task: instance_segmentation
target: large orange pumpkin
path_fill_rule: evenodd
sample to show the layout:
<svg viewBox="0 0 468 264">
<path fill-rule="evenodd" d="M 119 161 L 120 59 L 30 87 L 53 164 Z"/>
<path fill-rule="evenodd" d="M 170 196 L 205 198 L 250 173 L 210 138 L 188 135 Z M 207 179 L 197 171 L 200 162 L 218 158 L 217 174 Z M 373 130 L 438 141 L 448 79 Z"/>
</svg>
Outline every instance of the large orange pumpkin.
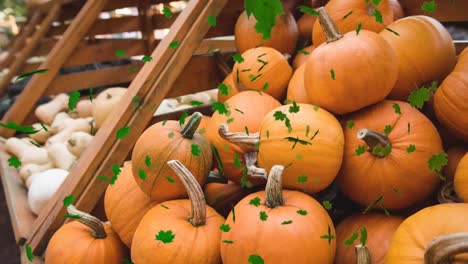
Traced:
<svg viewBox="0 0 468 264">
<path fill-rule="evenodd" d="M 458 253 L 463 252 L 467 252 L 468 228 L 468 203 L 453 203 L 451 204 L 441 204 L 425 208 L 416 213 L 404 220 L 397 230 L 392 241 L 386 257 L 386 264 L 415 264 L 426 263 L 430 264 L 443 263 L 463 264 L 468 262 L 468 255 L 466 254 L 457 257 L 456 261 L 442 261 L 441 257 L 449 257 L 453 251 Z M 464 233 L 464 236 L 453 236 L 460 233 Z M 443 237 L 448 235 L 453 235 L 450 237 Z"/>
<path fill-rule="evenodd" d="M 387 100 L 347 116 L 346 119 L 354 124 L 351 129 L 344 124 L 345 146 L 344 151 L 343 164 L 337 179 L 338 184 L 343 193 L 354 201 L 364 206 L 369 206 L 380 198 L 380 202 L 377 206 L 382 205 L 390 209 L 402 209 L 418 203 L 430 195 L 435 189 L 439 182 L 439 178 L 435 172 L 429 168 L 428 163 L 432 156 L 443 152 L 441 140 L 435 127 L 424 115 L 407 103 L 399 101 L 391 101 Z M 394 110 L 399 109 L 400 115 Z"/>
<path fill-rule="evenodd" d="M 156 202 L 152 202 L 148 196 L 144 193 L 142 191 L 136 183 L 133 176 L 131 163 L 127 163 L 122 169 L 117 179 L 114 184 L 108 186 L 104 198 L 104 207 L 108 220 L 111 222 L 113 230 L 117 233 L 126 246 L 130 248 L 134 233 L 141 219 L 146 212 L 155 205 L 158 203 Z"/>
<path fill-rule="evenodd" d="M 444 169 L 444 176 L 446 177 L 447 181 L 453 181 L 456 170 L 458 165 L 460 161 L 465 155 L 468 151 L 468 146 L 461 145 L 459 146 L 455 146 L 451 148 L 447 151 L 447 160 L 448 158 L 447 164 Z"/>
<path fill-rule="evenodd" d="M 336 25 L 324 8 L 317 9 L 320 14 L 319 19 L 325 30 L 328 39 L 327 43 L 316 47 L 309 57 L 306 63 L 304 82 L 306 90 L 312 103 L 318 105 L 335 114 L 343 114 L 355 111 L 384 99 L 390 92 L 396 82 L 398 70 L 397 57 L 391 46 L 378 34 L 363 29 L 357 35 L 354 31 L 341 35 Z"/>
<path fill-rule="evenodd" d="M 265 47 L 271 47 L 282 53 L 287 53 L 291 55 L 295 53 L 296 45 L 299 35 L 299 31 L 295 20 L 291 13 L 285 10 L 285 14 L 277 16 L 276 23 L 273 27 L 269 39 L 264 39 L 262 35 L 256 32 L 255 25 L 257 21 L 252 13 L 248 18 L 246 11 L 243 12 L 239 17 L 235 25 L 235 37 L 236 47 L 239 52 L 243 53 L 248 50 L 257 47 L 261 45 Z"/>
<path fill-rule="evenodd" d="M 167 201 L 156 206 L 151 209 L 146 213 L 138 226 L 133 239 L 131 248 L 132 260 L 136 263 L 153 263 L 159 261 L 165 263 L 198 263 L 217 264 L 221 262 L 219 240 L 221 236 L 220 226 L 224 223 L 224 218 L 220 215 L 212 208 L 205 203 L 203 192 L 196 179 L 187 168 L 178 161 L 173 160 L 167 163 L 178 175 L 186 188 L 189 195 L 190 199 L 176 200 Z"/>
<path fill-rule="evenodd" d="M 398 79 L 389 96 L 390 99 L 406 101 L 410 92 L 417 89 L 422 85 L 436 80 L 441 81 L 452 71 L 456 61 L 454 44 L 450 35 L 446 28 L 439 22 L 432 18 L 424 16 L 413 16 L 400 19 L 387 26 L 394 32 L 383 30 L 379 33 L 394 49 L 398 57 L 398 62 L 394 63 L 398 66 Z"/>
<path fill-rule="evenodd" d="M 305 89 L 304 84 L 304 75 L 305 65 L 303 64 L 295 71 L 289 83 L 287 93 L 287 100 L 294 101 L 297 103 L 310 103 L 310 100 Z"/>
<path fill-rule="evenodd" d="M 132 169 L 135 180 L 145 194 L 149 196 L 153 200 L 159 201 L 186 197 L 186 192 L 182 183 L 177 179 L 177 175 L 170 169 L 166 162 L 171 159 L 178 159 L 185 163 L 189 169 L 193 172 L 198 182 L 203 183 L 211 169 L 213 159 L 211 146 L 209 141 L 202 135 L 196 132 L 203 116 L 199 113 L 194 113 L 183 128 L 178 121 L 172 120 L 156 123 L 145 130 L 136 142 L 132 155 Z"/>
<path fill-rule="evenodd" d="M 434 96 L 434 109 L 438 120 L 455 134 L 466 142 L 468 142 L 468 73 L 468 48 L 465 48 L 459 56 L 458 61 L 453 72 L 448 75 L 437 90 Z"/>
<path fill-rule="evenodd" d="M 385 256 L 389 247 L 394 234 L 398 227 L 404 219 L 404 218 L 397 216 L 388 216 L 384 214 L 371 212 L 371 213 L 353 215 L 340 222 L 336 228 L 337 249 L 335 259 L 335 264 L 339 264 L 356 263 L 355 245 L 359 244 L 359 240 L 355 240 L 353 244 L 347 244 L 343 243 L 347 240 L 352 237 L 353 233 L 360 233 L 361 227 L 364 227 L 367 232 L 366 246 L 368 249 L 373 264 L 385 264 Z"/>
<path fill-rule="evenodd" d="M 248 50 L 242 54 L 244 61 L 242 62 L 237 62 L 234 64 L 233 73 L 235 81 L 241 84 L 248 89 L 251 89 L 264 92 L 281 101 L 285 96 L 288 83 L 292 75 L 292 69 L 285 57 L 279 52 L 272 48 L 266 47 L 256 47 Z"/>
<path fill-rule="evenodd" d="M 265 180 L 251 177 L 243 178 L 243 172 L 245 165 L 244 154 L 247 153 L 234 144 L 232 144 L 220 137 L 218 130 L 220 124 L 224 123 L 228 123 L 232 131 L 237 132 L 248 130 L 251 133 L 258 132 L 263 117 L 271 110 L 281 105 L 276 99 L 265 93 L 253 91 L 243 91 L 233 96 L 224 103 L 229 113 L 221 113 L 217 111 L 213 114 L 207 129 L 206 135 L 215 149 L 219 154 L 222 165 L 224 176 L 235 183 L 240 184 L 244 181 L 248 181 L 255 185 L 263 182 Z"/>
<path fill-rule="evenodd" d="M 395 20 L 394 10 L 397 10 L 396 5 L 397 0 L 382 0 L 376 7 L 372 1 L 350 0 L 345 1 L 339 0 L 330 0 L 325 6 L 325 8 L 332 18 L 336 23 L 338 28 L 343 34 L 348 32 L 355 31 L 359 23 L 361 23 L 361 29 L 372 31 L 378 33 Z M 313 44 L 317 46 L 327 41 L 326 35 L 321 27 L 320 22 L 317 20 L 313 26 L 312 39 Z M 382 23 L 378 22 L 374 14 L 378 10 L 382 16 Z"/>
<path fill-rule="evenodd" d="M 281 174 L 284 168 L 283 166 L 274 166 L 270 172 L 266 189 L 249 195 L 239 202 L 234 208 L 223 226 L 228 227 L 221 235 L 221 255 L 224 264 L 239 263 L 253 263 L 253 260 L 264 260 L 256 263 L 275 263 L 280 264 L 293 263 L 302 264 L 314 262 L 314 263 L 329 264 L 333 263 L 336 247 L 334 227 L 329 215 L 317 201 L 309 196 L 297 191 L 282 191 L 281 184 Z"/>
<path fill-rule="evenodd" d="M 93 263 L 119 263 L 128 256 L 128 250 L 125 245 L 121 242 L 117 234 L 112 229 L 110 225 L 102 222 L 93 216 L 78 210 L 72 205 L 67 207 L 68 214 L 77 219 L 77 220 L 65 224 L 56 231 L 50 240 L 48 244 L 45 256 L 45 264 L 66 263 L 82 264 Z"/>
<path fill-rule="evenodd" d="M 468 153 L 464 155 L 464 156 L 460 161 L 457 167 L 457 168 L 454 179 L 454 188 L 459 198 L 465 202 L 468 202 Z"/>
<path fill-rule="evenodd" d="M 258 145 L 258 153 L 257 160 L 259 168 L 264 168 L 268 171 L 276 164 L 285 166 L 283 184 L 285 188 L 299 190 L 311 194 L 317 193 L 328 187 L 335 178 L 340 168 L 342 162 L 344 142 L 343 132 L 337 119 L 331 114 L 325 110 L 308 104 L 290 104 L 273 109 L 265 116 L 261 124 L 260 133 L 255 134 L 237 133 L 230 133 L 225 129 L 231 129 L 226 125 L 219 130 L 227 138 L 234 138 L 240 143 L 250 146 L 250 149 L 255 149 Z M 277 120 L 280 116 L 284 120 Z"/>
</svg>

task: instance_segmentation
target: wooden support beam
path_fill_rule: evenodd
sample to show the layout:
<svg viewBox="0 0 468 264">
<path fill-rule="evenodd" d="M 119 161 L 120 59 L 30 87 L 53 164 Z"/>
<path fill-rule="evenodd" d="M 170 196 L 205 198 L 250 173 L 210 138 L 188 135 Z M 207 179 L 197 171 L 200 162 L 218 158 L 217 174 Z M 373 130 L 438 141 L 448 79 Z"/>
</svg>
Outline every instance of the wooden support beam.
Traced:
<svg viewBox="0 0 468 264">
<path fill-rule="evenodd" d="M 152 19 L 152 17 L 151 0 L 141 0 L 139 3 L 138 9 L 140 20 L 142 37 L 145 43 L 146 53 L 149 54 L 153 51 L 156 45 L 156 43 L 154 31 L 154 27 Z"/>
</svg>

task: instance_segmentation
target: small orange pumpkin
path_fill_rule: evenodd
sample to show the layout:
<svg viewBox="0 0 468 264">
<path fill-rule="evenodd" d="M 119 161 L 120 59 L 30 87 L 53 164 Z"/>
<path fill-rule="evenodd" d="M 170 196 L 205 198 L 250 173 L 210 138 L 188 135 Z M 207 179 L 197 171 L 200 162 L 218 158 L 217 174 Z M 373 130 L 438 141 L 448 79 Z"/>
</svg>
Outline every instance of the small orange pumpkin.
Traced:
<svg viewBox="0 0 468 264">
<path fill-rule="evenodd" d="M 176 172 L 183 183 L 185 187 L 190 199 L 175 200 L 167 201 L 156 206 L 151 209 L 145 214 L 136 230 L 132 243 L 131 253 L 132 259 L 135 263 L 154 263 L 156 259 L 166 263 L 198 263 L 217 264 L 221 262 L 219 241 L 221 236 L 220 226 L 224 222 L 224 218 L 220 215 L 212 208 L 206 205 L 202 189 L 193 175 L 187 168 L 178 161 L 168 161 L 168 166 Z"/>
<path fill-rule="evenodd" d="M 297 70 L 300 66 L 306 62 L 309 57 L 310 53 L 312 53 L 316 46 L 312 45 L 302 49 L 302 50 L 298 52 L 294 58 L 292 65 L 293 70 Z"/>
<path fill-rule="evenodd" d="M 461 145 L 459 146 L 455 146 L 449 149 L 447 152 L 448 159 L 447 164 L 444 168 L 444 176 L 446 177 L 447 181 L 453 181 L 456 170 L 458 165 L 460 161 L 468 151 L 468 146 Z"/>
<path fill-rule="evenodd" d="M 287 100 L 294 101 L 297 103 L 310 103 L 310 100 L 305 89 L 304 84 L 304 75 L 305 65 L 303 64 L 295 71 L 289 83 L 287 93 Z"/>
<path fill-rule="evenodd" d="M 157 123 L 151 126 L 144 131 L 136 142 L 132 155 L 132 169 L 135 180 L 145 194 L 149 196 L 153 200 L 159 201 L 186 197 L 186 192 L 182 183 L 176 179 L 176 175 L 166 164 L 167 160 L 175 158 L 179 159 L 185 163 L 193 171 L 196 178 L 199 183 L 203 183 L 211 169 L 213 159 L 211 146 L 208 139 L 196 132 L 203 116 L 199 112 L 195 112 L 185 126 L 181 127 L 178 121 L 171 120 Z"/>
<path fill-rule="evenodd" d="M 292 69 L 285 57 L 275 49 L 267 47 L 256 47 L 248 50 L 242 54 L 244 61 L 242 62 L 235 62 L 233 70 L 233 76 L 236 82 L 240 83 L 246 88 L 264 92 L 272 96 L 278 100 L 282 101 L 286 94 L 286 89 L 289 81 L 292 75 Z"/>
<path fill-rule="evenodd" d="M 66 263 L 86 264 L 91 262 L 96 263 L 119 263 L 128 256 L 128 250 L 125 245 L 121 242 L 117 234 L 112 229 L 110 225 L 102 222 L 98 219 L 86 213 L 77 210 L 73 205 L 68 205 L 67 210 L 69 215 L 77 220 L 65 224 L 56 231 L 50 240 L 48 244 L 45 256 L 45 264 Z"/>
<path fill-rule="evenodd" d="M 459 198 L 461 198 L 464 202 L 468 202 L 468 153 L 464 155 L 464 156 L 460 161 L 457 167 L 456 172 L 454 178 L 454 188 Z"/>
<path fill-rule="evenodd" d="M 317 18 L 314 16 L 305 13 L 298 19 L 297 24 L 299 32 L 299 36 L 302 42 L 306 40 L 310 43 L 312 38 L 312 33 L 314 24 Z"/>
<path fill-rule="evenodd" d="M 312 259 L 314 263 L 329 264 L 333 263 L 336 247 L 334 227 L 329 215 L 317 201 L 309 196 L 297 191 L 282 191 L 281 182 L 281 177 L 284 167 L 279 165 L 273 167 L 270 173 L 265 191 L 256 192 L 244 198 L 233 208 L 224 225 L 228 230 L 222 233 L 221 240 L 221 255 L 224 264 L 252 262 L 252 259 L 263 260 L 262 263 L 311 263 Z M 279 239 L 286 243 L 273 243 Z"/>
</svg>

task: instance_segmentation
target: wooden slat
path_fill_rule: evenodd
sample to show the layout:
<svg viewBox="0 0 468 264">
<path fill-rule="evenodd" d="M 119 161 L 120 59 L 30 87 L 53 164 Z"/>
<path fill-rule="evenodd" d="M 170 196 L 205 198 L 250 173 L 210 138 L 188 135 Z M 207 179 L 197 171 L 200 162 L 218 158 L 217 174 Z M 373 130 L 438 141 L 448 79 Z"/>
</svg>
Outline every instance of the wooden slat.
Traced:
<svg viewBox="0 0 468 264">
<path fill-rule="evenodd" d="M 87 34 L 89 36 L 108 34 L 113 34 L 117 33 L 139 31 L 140 29 L 140 22 L 138 16 L 126 16 L 124 17 L 119 17 L 107 19 L 99 19 L 94 22 L 90 30 Z M 57 35 L 61 35 L 67 30 L 68 26 L 66 25 L 60 25 L 52 28 L 51 29 L 49 34 L 52 36 Z"/>
<path fill-rule="evenodd" d="M 32 56 L 44 56 L 48 54 L 52 49 L 54 45 L 58 42 L 59 39 L 57 37 L 55 38 L 46 38 L 42 39 L 37 48 L 35 51 L 34 51 Z"/>
<path fill-rule="evenodd" d="M 202 105 L 204 106 L 200 106 L 189 108 L 184 110 L 180 110 L 163 114 L 157 115 L 152 117 L 148 125 L 146 126 L 148 127 L 156 123 L 166 120 L 178 120 L 185 111 L 187 111 L 189 115 L 193 114 L 195 112 L 199 112 L 204 115 L 206 116 L 210 116 L 214 113 L 211 109 L 212 105 Z"/>
<path fill-rule="evenodd" d="M 234 35 L 234 30 L 237 19 L 244 10 L 244 0 L 229 0 L 227 6 L 223 9 L 222 13 L 217 16 L 217 24 L 215 27 L 211 27 L 207 34 L 206 34 L 205 38 L 209 38 L 221 36 L 227 36 Z"/>
<path fill-rule="evenodd" d="M 61 39 L 54 47 L 48 56 L 47 61 L 40 65 L 40 69 L 49 69 L 46 73 L 42 74 L 34 75 L 28 83 L 22 93 L 4 116 L 2 121 L 7 122 L 12 121 L 21 124 L 30 113 L 34 104 L 44 93 L 58 71 L 73 52 L 83 37 L 87 33 L 100 12 L 107 2 L 106 0 L 89 0 L 80 12 L 76 20 L 74 20 Z M 6 137 L 12 136 L 15 131 L 1 128 L 0 134 Z"/>
<path fill-rule="evenodd" d="M 138 10 L 140 21 L 141 27 L 142 37 L 144 41 L 146 50 L 146 53 L 149 54 L 153 51 L 156 46 L 155 34 L 154 34 L 152 18 L 151 0 L 141 0 L 139 3 Z"/>
<path fill-rule="evenodd" d="M 88 89 L 91 87 L 99 87 L 103 86 L 130 82 L 134 79 L 138 72 L 139 68 L 141 68 L 142 63 L 135 63 L 137 62 L 131 64 L 122 66 L 111 67 L 98 70 L 94 70 L 57 76 L 48 87 L 43 96 L 57 95 L 55 94 L 72 92 L 74 90 L 79 90 Z M 138 70 L 134 71 L 136 66 Z"/>
<path fill-rule="evenodd" d="M 107 186 L 107 182 L 96 180 L 97 175 L 112 175 L 112 164 L 121 164 L 128 155 L 129 151 L 152 117 L 152 111 L 148 111 L 153 105 L 158 106 L 165 96 L 176 79 L 179 75 L 208 30 L 209 25 L 205 22 L 209 15 L 218 15 L 227 0 L 191 0 L 186 8 L 173 25 L 170 32 L 152 54 L 153 61 L 146 63 L 131 85 L 117 108 L 112 112 L 96 135 L 94 142 L 86 150 L 71 171 L 69 176 L 48 204 L 34 225 L 33 230 L 29 237 L 28 242 L 36 254 L 42 253 L 48 240 L 52 234 L 62 223 L 64 211 L 63 202 L 64 197 L 73 194 L 75 198 L 77 208 L 88 212 L 95 206 L 97 199 L 105 190 Z M 131 127 L 130 135 L 121 140 L 117 140 L 115 136 L 117 129 L 127 126 Z M 132 100 L 135 96 L 142 98 L 143 102 L 139 110 L 133 109 Z M 179 47 L 175 49 L 169 48 L 169 44 L 175 40 L 180 41 Z"/>
<path fill-rule="evenodd" d="M 27 191 L 21 182 L 20 177 L 16 169 L 9 166 L 7 161 L 11 156 L 5 152 L 5 145 L 0 142 L 0 171 L 2 183 L 5 194 L 6 200 L 13 229 L 16 243 L 20 245 L 24 243 L 27 236 L 31 230 L 33 222 L 37 217 L 30 211 L 27 199 Z"/>
<path fill-rule="evenodd" d="M 420 8 L 425 1 L 426 0 L 399 0 L 404 11 L 405 16 L 422 15 L 430 16 L 442 22 L 464 22 L 468 21 L 468 1 L 464 0 L 459 1 L 455 0 L 456 1 L 445 0 L 441 1 L 437 1 L 437 7 L 435 11 L 431 13 L 425 11 Z"/>
</svg>

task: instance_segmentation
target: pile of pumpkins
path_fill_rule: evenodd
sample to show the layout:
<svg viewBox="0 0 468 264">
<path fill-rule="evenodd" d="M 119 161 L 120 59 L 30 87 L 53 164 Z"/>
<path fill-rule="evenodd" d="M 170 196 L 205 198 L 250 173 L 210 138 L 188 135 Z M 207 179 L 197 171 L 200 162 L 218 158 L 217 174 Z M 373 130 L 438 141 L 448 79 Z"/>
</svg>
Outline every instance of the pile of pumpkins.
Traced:
<svg viewBox="0 0 468 264">
<path fill-rule="evenodd" d="M 468 238 L 468 87 L 468 48 L 457 57 L 451 36 L 439 22 L 427 16 L 404 17 L 399 1 L 330 0 L 325 6 L 317 9 L 318 16 L 307 18 L 314 21 L 308 31 L 300 33 L 300 28 L 288 10 L 278 17 L 269 40 L 263 40 L 254 27 L 256 19 L 243 13 L 238 19 L 235 30 L 236 44 L 239 51 L 232 71 L 218 88 L 218 102 L 213 103 L 214 114 L 210 117 L 195 113 L 185 119 L 159 122 L 146 129 L 134 145 L 131 161 L 126 162 L 114 182 L 105 191 L 104 206 L 109 222 L 104 222 L 69 205 L 67 209 L 78 220 L 63 225 L 50 240 L 45 257 L 46 263 L 58 263 L 65 258 L 100 263 L 263 263 L 445 263 L 449 260 L 468 261 Z M 344 196 L 361 208 L 339 223 L 332 221 L 333 201 L 317 201 L 317 194 L 330 188 L 333 181 Z M 446 181 L 454 188 L 454 202 L 436 204 L 430 199 Z M 305 38 L 312 39 L 313 46 L 297 49 L 297 42 Z M 381 13 L 382 21 L 376 22 L 375 9 Z"/>
</svg>

